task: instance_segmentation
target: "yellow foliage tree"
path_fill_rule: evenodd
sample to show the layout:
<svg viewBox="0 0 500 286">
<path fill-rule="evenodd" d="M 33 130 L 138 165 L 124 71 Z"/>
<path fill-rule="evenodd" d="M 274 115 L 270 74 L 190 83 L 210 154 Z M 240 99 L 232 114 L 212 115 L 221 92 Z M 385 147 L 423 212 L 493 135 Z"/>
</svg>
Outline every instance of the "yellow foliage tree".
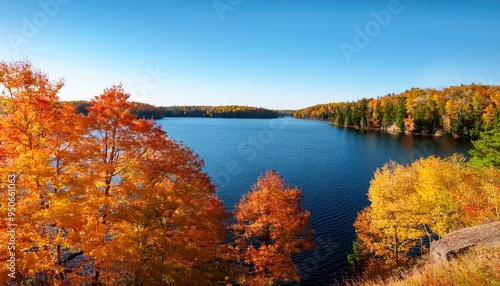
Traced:
<svg viewBox="0 0 500 286">
<path fill-rule="evenodd" d="M 415 212 L 415 206 L 414 202 L 417 194 L 414 188 L 415 182 L 415 177 L 412 169 L 394 162 L 390 162 L 380 169 L 376 171 L 368 193 L 368 198 L 371 203 L 370 220 L 371 218 L 371 226 L 375 231 L 383 234 L 383 238 L 375 248 L 391 249 L 391 256 L 390 257 L 396 265 L 406 260 L 406 255 L 408 251 L 422 235 L 419 225 L 418 217 Z"/>
<path fill-rule="evenodd" d="M 413 163 L 411 167 L 416 173 L 416 181 L 415 188 L 418 195 L 417 200 L 413 202 L 424 215 L 419 222 L 426 225 L 440 237 L 463 226 L 459 219 L 459 210 L 457 202 L 453 196 L 452 190 L 454 190 L 459 186 L 466 171 L 465 158 L 459 154 L 445 159 L 443 159 L 432 156 L 425 159 L 420 159 Z"/>
<path fill-rule="evenodd" d="M 354 226 L 359 239 L 362 243 L 361 250 L 368 261 L 365 266 L 367 274 L 374 272 L 380 272 L 400 263 L 407 257 L 408 251 L 418 243 L 423 247 L 422 237 L 427 236 L 430 241 L 460 228 L 476 225 L 487 220 L 499 219 L 500 201 L 500 171 L 492 167 L 486 168 L 475 168 L 466 163 L 463 155 L 455 155 L 442 159 L 433 156 L 419 159 L 409 166 L 405 166 L 392 162 L 377 170 L 371 183 L 368 195 L 371 205 L 359 213 Z"/>
</svg>

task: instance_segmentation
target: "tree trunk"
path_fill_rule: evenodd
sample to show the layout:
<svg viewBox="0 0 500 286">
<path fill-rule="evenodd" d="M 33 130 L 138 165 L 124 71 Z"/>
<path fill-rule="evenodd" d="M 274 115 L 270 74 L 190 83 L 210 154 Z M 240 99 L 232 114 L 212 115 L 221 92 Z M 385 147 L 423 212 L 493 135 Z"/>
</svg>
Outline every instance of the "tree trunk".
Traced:
<svg viewBox="0 0 500 286">
<path fill-rule="evenodd" d="M 91 285 L 93 286 L 97 286 L 99 281 L 99 270 L 95 270 L 95 273 L 93 277 L 92 276 L 92 281 Z"/>
<path fill-rule="evenodd" d="M 266 248 L 269 246 L 270 242 L 270 231 L 268 230 L 265 231 L 264 241 Z"/>
<path fill-rule="evenodd" d="M 57 264 L 58 266 L 62 266 L 62 254 L 61 245 L 59 244 L 58 243 L 56 247 L 57 257 Z M 61 272 L 60 273 L 58 269 L 56 272 L 56 279 L 61 280 L 65 279 L 64 278 L 65 273 L 64 270 Z"/>
<path fill-rule="evenodd" d="M 59 243 L 57 246 L 57 265 L 60 266 L 62 265 L 62 255 L 61 246 Z"/>
<path fill-rule="evenodd" d="M 394 247 L 394 256 L 396 265 L 400 264 L 399 263 L 398 256 L 398 239 L 397 234 L 396 227 L 394 227 L 394 233 L 393 237 Z"/>
</svg>

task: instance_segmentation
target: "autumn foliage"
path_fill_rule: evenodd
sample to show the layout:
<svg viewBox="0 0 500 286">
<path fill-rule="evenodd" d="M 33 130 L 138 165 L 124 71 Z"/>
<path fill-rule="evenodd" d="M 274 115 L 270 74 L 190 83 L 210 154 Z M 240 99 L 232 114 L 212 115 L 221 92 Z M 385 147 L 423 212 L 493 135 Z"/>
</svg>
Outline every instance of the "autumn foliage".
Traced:
<svg viewBox="0 0 500 286">
<path fill-rule="evenodd" d="M 403 265 L 411 259 L 411 253 L 425 253 L 428 242 L 439 238 L 452 231 L 482 223 L 488 220 L 500 219 L 500 170 L 491 167 L 475 168 L 466 163 L 463 156 L 456 155 L 443 159 L 435 157 L 422 158 L 407 166 L 392 162 L 377 170 L 371 183 L 368 195 L 371 205 L 358 214 L 357 220 L 354 224 L 356 232 L 361 243 L 356 250 L 362 253 L 363 259 L 357 258 L 368 275 L 372 274 L 377 275 L 394 266 Z"/>
<path fill-rule="evenodd" d="M 470 84 L 472 85 L 451 86 L 442 90 L 432 89 L 413 88 L 398 94 L 391 94 L 375 99 L 368 99 L 364 98 L 353 102 L 343 102 L 320 104 L 295 111 L 293 116 L 297 118 L 319 118 L 332 120 L 334 125 L 367 129 L 373 128 L 386 129 L 392 126 L 396 127 L 399 132 L 426 134 L 446 134 L 463 137 L 478 137 L 482 131 L 491 130 L 495 117 L 500 116 L 500 86 Z"/>
<path fill-rule="evenodd" d="M 251 192 L 244 196 L 240 203 L 236 206 L 234 231 L 237 256 L 240 264 L 248 267 L 250 276 L 245 281 L 251 285 L 270 285 L 290 280 L 300 280 L 297 267 L 292 260 L 292 256 L 315 246 L 312 242 L 312 229 L 308 228 L 310 213 L 302 209 L 302 192 L 296 187 L 286 186 L 282 177 L 276 171 L 267 171 L 265 175 L 261 176 L 253 187 Z"/>
<path fill-rule="evenodd" d="M 132 112 L 134 105 L 121 85 L 111 86 L 94 98 L 86 108 L 87 114 L 78 113 L 74 105 L 60 102 L 57 94 L 64 84 L 62 80 L 52 81 L 28 62 L 0 63 L 0 164 L 1 200 L 0 258 L 4 263 L 11 254 L 4 243 L 8 241 L 7 177 L 11 174 L 16 174 L 15 239 L 16 268 L 15 279 L 8 277 L 9 270 L 5 267 L 0 268 L 0 281 L 34 285 L 215 285 L 232 283 L 244 274 L 248 282 L 262 273 L 252 271 L 263 266 L 267 277 L 298 279 L 291 255 L 310 246 L 310 231 L 307 227 L 309 213 L 302 211 L 300 207 L 302 197 L 298 189 L 286 189 L 277 174 L 259 180 L 260 188 L 277 187 L 268 189 L 272 195 L 269 202 L 274 202 L 272 215 L 261 213 L 244 213 L 245 206 L 238 207 L 238 221 L 267 220 L 273 226 L 267 250 L 245 246 L 235 254 L 234 246 L 252 235 L 242 226 L 238 242 L 227 241 L 230 228 L 227 220 L 230 216 L 217 196 L 208 175 L 202 171 L 203 161 L 185 146 L 173 140 L 153 120 L 139 119 Z M 251 257 L 251 263 L 257 267 L 248 272 L 236 267 L 242 256 Z M 284 216 L 295 224 L 277 224 L 278 220 L 284 221 Z"/>
</svg>

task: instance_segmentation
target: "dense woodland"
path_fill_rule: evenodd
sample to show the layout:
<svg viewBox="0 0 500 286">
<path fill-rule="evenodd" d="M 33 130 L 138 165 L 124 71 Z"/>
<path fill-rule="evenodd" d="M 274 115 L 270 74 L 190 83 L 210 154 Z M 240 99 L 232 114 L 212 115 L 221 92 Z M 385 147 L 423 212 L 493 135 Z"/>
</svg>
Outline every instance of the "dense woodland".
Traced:
<svg viewBox="0 0 500 286">
<path fill-rule="evenodd" d="M 276 118 L 280 116 L 280 112 L 275 110 L 271 110 L 263 108 L 252 107 L 244 106 L 231 105 L 227 106 L 177 106 L 163 107 L 165 117 L 205 117 L 228 118 Z"/>
<path fill-rule="evenodd" d="M 492 128 L 493 119 L 500 113 L 500 86 L 478 85 L 472 84 L 470 85 L 452 86 L 441 90 L 413 88 L 397 95 L 393 94 L 376 99 L 363 99 L 353 102 L 345 102 L 322 104 L 295 111 L 293 116 L 297 118 L 314 118 L 331 120 L 334 125 L 367 129 L 388 129 L 398 132 L 402 132 L 422 134 L 445 134 L 463 137 L 478 137 L 480 132 Z"/>
<path fill-rule="evenodd" d="M 164 116 L 164 112 L 162 108 L 149 104 L 144 103 L 132 102 L 133 106 L 130 113 L 134 114 L 137 118 L 152 119 L 162 119 Z M 93 105 L 90 101 L 78 100 L 80 101 L 68 101 L 73 105 L 74 105 L 78 113 L 87 116 L 89 112 L 89 108 Z"/>
<path fill-rule="evenodd" d="M 58 100 L 58 92 L 64 85 L 63 81 L 53 81 L 27 62 L 0 63 L 0 143 L 0 241 L 0 260 L 11 267 L 0 267 L 0 280 L 3 285 L 269 285 L 299 279 L 297 267 L 291 257 L 314 246 L 309 221 L 309 212 L 302 209 L 302 191 L 289 186 L 276 171 L 266 171 L 236 207 L 233 214 L 227 213 L 222 202 L 215 194 L 215 188 L 208 175 L 202 171 L 203 161 L 187 147 L 169 138 L 159 125 L 152 120 L 138 118 L 132 113 L 136 104 L 128 101 L 129 96 L 120 85 L 107 88 L 92 99 L 85 115 L 72 104 Z M 15 235 L 10 234 L 13 226 Z"/>
<path fill-rule="evenodd" d="M 150 104 L 133 102 L 134 105 L 131 112 L 139 118 L 152 119 L 161 119 L 165 117 L 203 117 L 226 118 L 276 118 L 282 115 L 291 115 L 293 111 L 282 111 L 284 112 L 262 108 L 232 105 L 224 106 L 180 106 L 158 107 Z M 86 115 L 88 114 L 88 109 L 91 105 L 91 102 L 87 101 L 70 101 L 70 103 L 74 105 L 79 113 Z"/>
</svg>

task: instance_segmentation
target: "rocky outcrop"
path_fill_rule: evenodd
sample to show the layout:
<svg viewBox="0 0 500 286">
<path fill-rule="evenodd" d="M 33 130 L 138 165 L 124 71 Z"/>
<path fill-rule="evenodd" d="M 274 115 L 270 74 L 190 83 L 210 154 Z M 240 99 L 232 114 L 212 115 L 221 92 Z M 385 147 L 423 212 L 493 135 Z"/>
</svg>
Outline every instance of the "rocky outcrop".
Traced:
<svg viewBox="0 0 500 286">
<path fill-rule="evenodd" d="M 431 243 L 430 254 L 432 261 L 437 262 L 446 262 L 458 254 L 465 251 L 469 248 L 476 245 L 485 246 L 495 246 L 500 245 L 500 221 L 496 221 L 464 229 L 447 234 L 440 240 Z"/>
<path fill-rule="evenodd" d="M 401 131 L 399 127 L 395 124 L 392 124 L 392 125 L 386 128 L 386 131 L 390 133 L 399 133 Z"/>
</svg>

